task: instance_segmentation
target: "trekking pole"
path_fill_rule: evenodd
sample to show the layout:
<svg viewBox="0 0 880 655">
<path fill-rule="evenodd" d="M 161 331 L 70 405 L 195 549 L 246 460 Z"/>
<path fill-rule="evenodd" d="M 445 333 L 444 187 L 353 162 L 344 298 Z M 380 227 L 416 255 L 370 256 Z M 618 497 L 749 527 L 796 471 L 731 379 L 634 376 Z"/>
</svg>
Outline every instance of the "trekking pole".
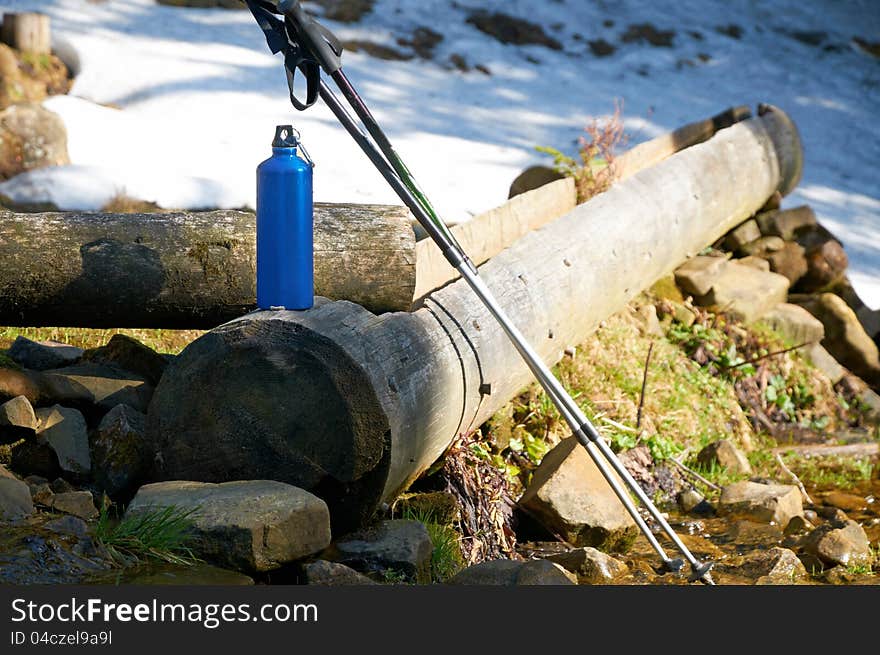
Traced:
<svg viewBox="0 0 880 655">
<path fill-rule="evenodd" d="M 632 491 L 691 566 L 691 581 L 699 580 L 707 584 L 714 584 L 709 573 L 712 564 L 699 562 L 680 539 L 660 512 L 623 465 L 582 411 L 508 317 L 479 275 L 476 268 L 436 212 L 342 70 L 340 45 L 335 36 L 307 15 L 296 0 L 281 0 L 276 8 L 271 0 L 245 0 L 266 35 L 270 49 L 275 53 L 283 50 L 292 104 L 301 111 L 314 104 L 319 95 L 439 247 L 447 260 L 461 275 L 502 328 L 533 374 L 549 396 L 636 524 L 671 572 L 680 570 L 683 561 L 669 558 L 634 505 L 626 489 L 615 477 L 615 471 Z M 367 135 L 320 76 L 321 69 L 332 78 L 367 130 Z M 304 74 L 307 84 L 305 102 L 295 96 L 293 83 L 297 69 Z M 274 13 L 283 13 L 285 21 L 275 18 Z"/>
</svg>

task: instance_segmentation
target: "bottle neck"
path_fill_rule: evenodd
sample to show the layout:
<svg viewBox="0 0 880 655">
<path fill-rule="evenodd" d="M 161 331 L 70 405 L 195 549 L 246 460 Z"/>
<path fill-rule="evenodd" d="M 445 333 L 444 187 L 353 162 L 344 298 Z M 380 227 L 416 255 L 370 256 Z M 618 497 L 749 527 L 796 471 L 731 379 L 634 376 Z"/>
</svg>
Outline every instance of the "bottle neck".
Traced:
<svg viewBox="0 0 880 655">
<path fill-rule="evenodd" d="M 297 153 L 297 148 L 293 147 L 272 147 L 272 151 L 274 156 L 289 157 L 296 157 Z"/>
</svg>

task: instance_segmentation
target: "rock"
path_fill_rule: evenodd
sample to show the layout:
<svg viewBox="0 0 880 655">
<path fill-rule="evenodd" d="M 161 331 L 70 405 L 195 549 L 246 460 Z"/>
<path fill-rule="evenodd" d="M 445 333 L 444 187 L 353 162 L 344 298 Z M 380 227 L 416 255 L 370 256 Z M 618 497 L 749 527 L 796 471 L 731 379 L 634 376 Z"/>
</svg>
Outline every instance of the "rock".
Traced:
<svg viewBox="0 0 880 655">
<path fill-rule="evenodd" d="M 86 351 L 83 356 L 84 361 L 113 366 L 134 373 L 154 386 L 157 385 L 168 363 L 166 359 L 160 354 L 132 337 L 116 333 L 105 346 Z"/>
<path fill-rule="evenodd" d="M 803 351 L 809 362 L 817 369 L 821 371 L 826 375 L 833 385 L 841 381 L 848 373 L 821 344 L 815 343 L 806 347 Z"/>
<path fill-rule="evenodd" d="M 8 470 L 4 464 L 0 464 L 0 478 L 7 478 L 16 480 L 19 478 L 15 474 Z"/>
<path fill-rule="evenodd" d="M 172 586 L 250 586 L 255 584 L 254 579 L 242 573 L 208 565 L 203 563 L 199 563 L 192 566 L 155 570 L 134 568 L 132 572 L 116 573 L 116 579 L 111 580 L 114 585 L 149 585 Z"/>
<path fill-rule="evenodd" d="M 48 483 L 43 483 L 41 484 L 29 485 L 33 503 L 47 507 L 51 506 L 54 493 Z"/>
<path fill-rule="evenodd" d="M 92 494 L 88 491 L 68 491 L 70 492 L 56 493 L 52 498 L 49 507 L 54 510 L 66 513 L 87 520 L 97 518 L 99 513 L 95 506 Z"/>
<path fill-rule="evenodd" d="M 817 224 L 815 213 L 809 206 L 801 206 L 793 209 L 762 212 L 756 216 L 756 220 L 762 234 L 766 236 L 777 236 L 786 241 L 793 240 L 798 231 L 806 227 L 812 226 Z"/>
<path fill-rule="evenodd" d="M 686 327 L 692 326 L 696 320 L 696 314 L 693 310 L 682 303 L 672 303 L 673 312 L 672 317 L 674 321 Z"/>
<path fill-rule="evenodd" d="M 395 515 L 402 516 L 409 514 L 418 520 L 444 525 L 452 525 L 460 519 L 460 507 L 457 499 L 453 494 L 446 492 L 428 492 L 424 493 L 417 493 L 403 494 L 396 499 L 393 506 Z"/>
<path fill-rule="evenodd" d="M 727 249 L 731 251 L 737 251 L 743 246 L 762 237 L 758 224 L 755 220 L 751 219 L 744 222 L 729 232 L 724 239 L 724 244 Z"/>
<path fill-rule="evenodd" d="M 34 507 L 30 492 L 27 484 L 21 481 L 12 478 L 4 477 L 0 477 L 0 520 L 5 521 L 15 520 L 23 518 L 33 513 Z"/>
<path fill-rule="evenodd" d="M 443 34 L 435 31 L 428 27 L 422 26 L 417 28 L 413 31 L 412 38 L 408 39 L 401 38 L 397 40 L 399 45 L 409 47 L 422 59 L 432 59 L 436 46 L 440 44 L 444 38 Z"/>
<path fill-rule="evenodd" d="M 688 488 L 680 493 L 677 500 L 682 510 L 686 513 L 694 513 L 700 515 L 706 515 L 714 512 L 714 508 L 707 502 L 703 495 L 692 488 Z"/>
<path fill-rule="evenodd" d="M 654 282 L 650 288 L 650 293 L 659 300 L 668 300 L 680 303 L 684 303 L 684 298 L 677 285 L 675 275 L 671 273 L 660 278 Z"/>
<path fill-rule="evenodd" d="M 509 560 L 493 560 L 474 565 L 462 570 L 449 580 L 448 584 L 459 585 L 505 586 L 540 585 L 567 585 L 576 584 L 572 575 L 559 565 L 545 560 L 531 560 L 526 562 Z"/>
<path fill-rule="evenodd" d="M 17 370 L 8 366 L 0 358 L 0 401 L 5 401 L 21 395 L 25 396 L 32 405 L 42 400 L 42 392 L 39 380 L 34 378 L 40 374 L 36 372 Z"/>
<path fill-rule="evenodd" d="M 146 481 L 152 463 L 153 455 L 145 440 L 146 422 L 146 415 L 124 404 L 120 404 L 109 411 L 104 417 L 95 431 L 90 444 L 95 483 L 112 498 L 123 496 L 130 497 L 139 485 Z"/>
<path fill-rule="evenodd" d="M 573 436 L 569 437 L 552 449 L 532 476 L 532 481 L 518 503 L 547 527 L 560 535 L 572 545 L 589 546 L 612 551 L 625 551 L 630 547 L 638 532 L 637 527 L 590 457 Z"/>
<path fill-rule="evenodd" d="M 708 468 L 715 464 L 724 468 L 733 473 L 744 474 L 751 474 L 752 470 L 749 462 L 745 455 L 729 440 L 723 439 L 709 444 L 700 451 L 697 456 L 697 461 Z"/>
<path fill-rule="evenodd" d="M 766 550 L 756 550 L 746 555 L 740 566 L 748 576 L 757 576 L 756 585 L 779 585 L 791 584 L 805 580 L 809 577 L 806 569 L 795 553 L 789 549 L 778 547 L 773 547 Z"/>
<path fill-rule="evenodd" d="M 848 263 L 848 258 L 841 244 L 837 240 L 831 239 L 807 249 L 805 256 L 807 271 L 800 280 L 796 289 L 800 292 L 808 292 L 822 291 L 835 284 L 839 283 L 844 279 Z"/>
<path fill-rule="evenodd" d="M 422 522 L 409 520 L 388 520 L 381 522 L 375 526 L 350 534 L 339 540 L 325 553 L 328 559 L 344 564 L 363 573 L 381 574 L 389 570 L 402 575 L 409 581 L 420 584 L 431 583 L 431 560 L 433 545 L 427 530 Z"/>
<path fill-rule="evenodd" d="M 857 495 L 834 490 L 823 495 L 822 500 L 824 504 L 832 506 L 848 512 L 851 511 L 855 512 L 867 510 L 869 504 L 867 500 L 862 496 Z"/>
<path fill-rule="evenodd" d="M 766 257 L 770 265 L 770 270 L 786 277 L 792 286 L 802 277 L 807 273 L 808 267 L 807 261 L 803 247 L 796 243 L 792 242 L 786 242 L 783 248 L 779 250 L 768 254 Z"/>
<path fill-rule="evenodd" d="M 867 334 L 877 342 L 880 337 L 880 309 L 875 310 L 867 306 L 852 286 L 850 280 L 845 277 L 842 281 L 834 286 L 832 292 L 841 297 L 856 314 L 863 326 Z"/>
<path fill-rule="evenodd" d="M 805 516 L 794 516 L 789 522 L 784 531 L 785 536 L 801 535 L 810 531 L 816 526 Z"/>
<path fill-rule="evenodd" d="M 600 39 L 588 41 L 588 45 L 593 55 L 600 57 L 610 56 L 612 54 L 616 51 L 616 47 L 604 39 L 600 38 Z"/>
<path fill-rule="evenodd" d="M 22 395 L 14 398 L 0 405 L 0 445 L 14 443 L 22 439 L 35 437 L 38 422 L 32 406 L 26 397 Z"/>
<path fill-rule="evenodd" d="M 765 546 L 769 543 L 780 543 L 785 535 L 778 525 L 763 523 L 758 523 L 748 520 L 739 520 L 733 522 L 730 526 L 727 532 L 728 538 L 733 542 L 739 545 Z M 795 522 L 802 517 L 796 516 L 789 521 L 789 525 Z"/>
<path fill-rule="evenodd" d="M 647 304 L 639 307 L 636 311 L 636 318 L 639 324 L 640 333 L 644 336 L 663 336 L 664 332 L 660 324 L 656 308 L 653 304 Z"/>
<path fill-rule="evenodd" d="M 0 177 L 9 178 L 23 172 L 49 166 L 70 164 L 67 148 L 67 133 L 63 122 L 58 115 L 35 103 L 19 103 L 9 106 L 0 113 L 0 155 Z"/>
<path fill-rule="evenodd" d="M 55 493 L 64 493 L 71 492 L 79 490 L 63 478 L 59 477 L 54 480 L 50 483 L 50 489 Z"/>
<path fill-rule="evenodd" d="M 321 560 L 304 564 L 302 568 L 306 584 L 312 585 L 335 586 L 366 585 L 378 584 L 371 579 L 349 567 L 339 563 Z"/>
<path fill-rule="evenodd" d="M 541 45 L 554 50 L 562 50 L 562 43 L 546 34 L 541 26 L 534 23 L 499 12 L 490 12 L 482 10 L 476 10 L 470 14 L 466 21 L 484 33 L 495 38 L 504 44 L 525 45 Z"/>
<path fill-rule="evenodd" d="M 53 449 L 45 439 L 41 440 L 26 440 L 14 446 L 11 451 L 11 468 L 22 475 L 38 475 L 47 478 L 53 478 L 61 473 L 58 457 Z"/>
<path fill-rule="evenodd" d="M 644 23 L 642 24 L 631 24 L 621 36 L 621 41 L 625 43 L 641 43 L 646 42 L 655 47 L 672 47 L 675 34 L 673 30 L 659 30 L 650 23 Z"/>
<path fill-rule="evenodd" d="M 59 342 L 50 340 L 36 342 L 19 335 L 10 347 L 8 353 L 9 357 L 26 369 L 42 371 L 72 365 L 80 359 L 84 352 L 82 349 Z"/>
<path fill-rule="evenodd" d="M 781 303 L 764 315 L 760 322 L 766 324 L 777 332 L 793 345 L 808 343 L 819 343 L 824 338 L 825 332 L 823 324 L 804 308 L 798 305 L 789 303 Z"/>
<path fill-rule="evenodd" d="M 738 264 L 751 267 L 764 272 L 770 272 L 770 263 L 766 259 L 752 255 L 744 257 L 735 260 Z"/>
<path fill-rule="evenodd" d="M 366 14 L 372 10 L 375 0 L 316 0 L 324 9 L 324 17 L 328 19 L 346 23 L 358 22 Z"/>
<path fill-rule="evenodd" d="M 740 253 L 745 256 L 765 257 L 771 253 L 781 250 L 785 245 L 785 241 L 779 237 L 773 236 L 766 236 L 749 243 L 745 245 L 740 249 Z"/>
<path fill-rule="evenodd" d="M 508 198 L 512 198 L 516 196 L 541 187 L 554 181 L 564 178 L 564 175 L 552 168 L 546 166 L 536 165 L 528 168 L 518 175 L 511 184 Z"/>
<path fill-rule="evenodd" d="M 853 310 L 837 295 L 829 293 L 824 293 L 802 304 L 807 310 L 823 323 L 825 334 L 822 344 L 837 361 L 872 386 L 880 385 L 880 356 L 876 343 L 868 336 Z"/>
<path fill-rule="evenodd" d="M 693 296 L 695 304 L 702 306 L 711 306 L 725 311 L 748 323 L 754 322 L 778 304 L 786 300 L 789 284 L 786 277 L 773 273 L 769 273 L 719 257 L 694 257 L 675 271 L 676 281 L 683 292 Z"/>
<path fill-rule="evenodd" d="M 720 274 L 728 259 L 721 257 L 698 256 L 690 259 L 676 269 L 674 273 L 676 284 L 683 293 L 695 296 L 704 296 L 710 292 L 714 281 Z"/>
<path fill-rule="evenodd" d="M 816 528 L 802 540 L 801 544 L 803 551 L 802 556 L 808 569 L 815 564 L 820 564 L 826 568 L 837 565 L 849 566 L 854 565 L 867 565 L 871 563 L 872 557 L 869 541 L 863 529 L 857 522 L 850 520 L 829 523 Z"/>
<path fill-rule="evenodd" d="M 58 533 L 71 535 L 79 538 L 88 536 L 89 532 L 88 526 L 82 518 L 69 514 L 62 517 L 46 522 L 43 527 L 48 530 Z"/>
<path fill-rule="evenodd" d="M 91 464 L 87 426 L 83 416 L 78 410 L 55 405 L 50 408 L 39 409 L 36 414 L 40 422 L 40 426 L 37 432 L 37 443 L 47 443 L 56 454 L 59 466 L 62 471 L 78 476 L 87 476 L 91 470 Z"/>
<path fill-rule="evenodd" d="M 135 515 L 151 508 L 174 507 L 194 512 L 188 517 L 192 524 L 191 540 L 187 543 L 197 557 L 237 570 L 267 571 L 317 552 L 327 546 L 330 540 L 329 512 L 325 503 L 317 497 L 303 490 L 281 482 L 259 480 L 229 482 L 218 484 L 183 481 L 161 482 L 142 486 L 129 505 L 126 515 Z"/>
<path fill-rule="evenodd" d="M 740 481 L 722 488 L 718 511 L 728 514 L 740 515 L 761 522 L 773 522 L 784 529 L 792 517 L 803 515 L 802 499 L 798 487 L 793 485 L 761 484 L 749 481 Z"/>
<path fill-rule="evenodd" d="M 555 585 L 577 585 L 577 577 L 558 564 L 544 560 L 530 560 L 525 562 L 518 572 L 516 583 L 517 586 Z"/>
<path fill-rule="evenodd" d="M 585 547 L 550 556 L 548 560 L 557 564 L 576 575 L 579 583 L 586 584 L 606 584 L 628 573 L 629 569 L 624 563 L 602 552 L 590 547 Z"/>
<path fill-rule="evenodd" d="M 78 365 L 46 371 L 41 376 L 45 396 L 53 402 L 76 405 L 93 405 L 107 411 L 119 404 L 127 404 L 145 414 L 155 388 L 144 379 L 135 374 L 105 365 L 90 363 L 84 363 Z"/>
</svg>

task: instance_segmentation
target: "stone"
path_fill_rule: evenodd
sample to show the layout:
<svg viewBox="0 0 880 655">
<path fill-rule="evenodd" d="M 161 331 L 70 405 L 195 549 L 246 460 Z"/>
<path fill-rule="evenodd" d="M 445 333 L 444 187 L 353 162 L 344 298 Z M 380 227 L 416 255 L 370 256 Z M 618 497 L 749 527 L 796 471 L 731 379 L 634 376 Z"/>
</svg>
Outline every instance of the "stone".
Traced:
<svg viewBox="0 0 880 655">
<path fill-rule="evenodd" d="M 678 496 L 678 501 L 679 505 L 684 512 L 694 514 L 700 516 L 710 516 L 716 513 L 714 507 L 698 492 L 693 487 L 682 491 Z"/>
<path fill-rule="evenodd" d="M 22 439 L 33 438 L 36 434 L 38 422 L 32 406 L 26 397 L 21 395 L 7 401 L 0 406 L 0 445 L 14 443 Z"/>
<path fill-rule="evenodd" d="M 53 493 L 63 493 L 75 491 L 79 490 L 62 477 L 58 477 L 50 483 L 50 487 Z"/>
<path fill-rule="evenodd" d="M 826 290 L 833 285 L 840 283 L 844 279 L 848 263 L 848 258 L 841 244 L 836 239 L 830 239 L 820 244 L 808 248 L 805 255 L 807 270 L 799 282 L 797 288 L 799 292 L 813 292 Z"/>
<path fill-rule="evenodd" d="M 674 273 L 676 283 L 682 293 L 694 296 L 704 296 L 710 292 L 715 279 L 720 273 L 727 261 L 724 257 L 697 256 L 690 259 L 676 269 Z"/>
<path fill-rule="evenodd" d="M 74 364 L 82 357 L 84 351 L 82 349 L 59 342 L 50 340 L 42 341 L 33 341 L 22 336 L 18 336 L 8 350 L 8 356 L 23 367 L 28 369 L 41 371 L 58 368 Z"/>
<path fill-rule="evenodd" d="M 360 21 L 362 17 L 372 10 L 375 0 L 317 0 L 317 3 L 321 5 L 324 9 L 324 18 L 345 23 L 352 23 Z"/>
<path fill-rule="evenodd" d="M 756 550 L 746 555 L 740 566 L 749 576 L 758 576 L 755 585 L 777 585 L 794 584 L 801 581 L 805 581 L 809 576 L 807 571 L 803 564 L 794 552 L 790 549 L 778 547 L 773 547 L 766 550 Z"/>
<path fill-rule="evenodd" d="M 680 303 L 684 303 L 684 298 L 677 285 L 675 275 L 671 273 L 660 278 L 654 282 L 650 288 L 650 293 L 659 300 L 668 300 Z"/>
<path fill-rule="evenodd" d="M 720 513 L 738 515 L 760 522 L 772 522 L 784 529 L 792 517 L 803 515 L 802 499 L 798 487 L 793 485 L 761 484 L 749 481 L 740 481 L 722 488 L 718 507 Z"/>
<path fill-rule="evenodd" d="M 47 443 L 56 454 L 59 466 L 62 471 L 78 476 L 87 476 L 91 470 L 88 433 L 86 422 L 82 414 L 78 410 L 56 405 L 50 408 L 37 409 L 37 416 L 40 421 L 40 426 L 37 432 L 37 443 Z"/>
<path fill-rule="evenodd" d="M 696 314 L 693 310 L 682 303 L 672 303 L 672 317 L 674 321 L 686 327 L 692 326 L 696 320 Z"/>
<path fill-rule="evenodd" d="M 73 366 L 45 371 L 41 376 L 46 397 L 57 403 L 80 405 L 93 405 L 107 411 L 119 404 L 127 404 L 145 414 L 155 388 L 144 379 L 130 372 L 100 364 L 84 363 Z"/>
<path fill-rule="evenodd" d="M 808 361 L 817 369 L 826 375 L 833 385 L 841 381 L 847 374 L 846 369 L 840 365 L 834 357 L 820 343 L 815 343 L 806 347 L 803 351 Z"/>
<path fill-rule="evenodd" d="M 825 568 L 838 565 L 848 566 L 857 565 L 868 565 L 873 561 L 869 542 L 864 530 L 857 522 L 850 520 L 832 522 L 818 527 L 805 537 L 800 543 L 803 550 L 802 556 L 808 568 L 815 564 L 820 564 Z"/>
<path fill-rule="evenodd" d="M 739 520 L 731 523 L 727 533 L 728 538 L 733 542 L 739 545 L 746 545 L 763 546 L 769 543 L 778 543 L 782 541 L 784 533 L 777 524 L 759 523 L 748 520 Z M 789 521 L 789 526 L 802 517 L 796 516 Z"/>
<path fill-rule="evenodd" d="M 694 299 L 696 304 L 721 310 L 748 324 L 754 323 L 777 305 L 786 301 L 789 287 L 788 279 L 781 275 L 765 272 L 733 262 L 726 262 L 719 276 L 713 280 L 711 291 L 704 296 Z"/>
<path fill-rule="evenodd" d="M 70 492 L 57 493 L 53 496 L 48 506 L 52 509 L 58 511 L 73 515 L 85 520 L 93 519 L 98 517 L 99 513 L 95 506 L 92 494 L 88 491 L 68 491 Z"/>
<path fill-rule="evenodd" d="M 362 573 L 380 575 L 387 571 L 392 571 L 403 576 L 407 581 L 422 584 L 431 583 L 431 560 L 433 545 L 427 529 L 422 522 L 410 520 L 386 520 L 366 529 L 347 535 L 333 544 L 325 554 L 326 558 L 346 565 Z"/>
<path fill-rule="evenodd" d="M 663 336 L 664 333 L 660 323 L 656 308 L 653 304 L 647 304 L 639 307 L 636 311 L 636 319 L 638 322 L 640 333 L 644 336 Z"/>
<path fill-rule="evenodd" d="M 737 251 L 743 246 L 762 237 L 762 234 L 757 222 L 753 219 L 749 219 L 730 231 L 726 236 L 724 240 L 725 248 L 731 251 Z"/>
<path fill-rule="evenodd" d="M 527 562 L 501 559 L 484 562 L 465 568 L 447 582 L 453 585 L 511 586 L 538 585 L 571 585 L 576 583 L 572 574 L 567 572 L 562 566 L 546 560 L 531 560 Z"/>
<path fill-rule="evenodd" d="M 393 511 L 395 515 L 402 516 L 410 515 L 416 519 L 441 525 L 451 525 L 459 521 L 461 513 L 459 503 L 456 497 L 448 492 L 439 491 L 435 492 L 411 493 L 403 494 L 396 499 L 393 505 Z"/>
<path fill-rule="evenodd" d="M 12 447 L 11 452 L 11 469 L 22 475 L 37 475 L 47 478 L 53 478 L 61 473 L 58 457 L 53 449 L 45 439 L 41 440 L 37 439 L 24 441 Z"/>
<path fill-rule="evenodd" d="M 281 482 L 257 480 L 253 481 L 236 481 L 217 484 L 186 481 L 159 482 L 142 486 L 128 506 L 126 516 L 156 508 L 173 507 L 194 512 L 188 518 L 192 524 L 188 545 L 196 556 L 224 567 L 245 571 L 268 571 L 315 553 L 326 547 L 330 540 L 329 510 L 323 500 L 301 489 Z"/>
<path fill-rule="evenodd" d="M 6 478 L 13 479 L 17 480 L 18 478 L 15 474 L 8 470 L 4 464 L 0 464 L 0 478 Z"/>
<path fill-rule="evenodd" d="M 829 293 L 823 293 L 811 300 L 803 302 L 803 306 L 820 321 L 824 324 L 825 334 L 822 344 L 838 362 L 872 386 L 880 385 L 880 354 L 876 343 L 867 334 L 855 313 L 839 296 Z"/>
<path fill-rule="evenodd" d="M 135 585 L 179 586 L 250 586 L 255 584 L 254 579 L 242 573 L 208 565 L 203 563 L 189 566 L 155 570 L 134 568 L 131 573 L 124 572 L 119 582 L 113 581 L 114 584 Z"/>
<path fill-rule="evenodd" d="M 784 531 L 785 536 L 801 535 L 810 531 L 816 526 L 805 516 L 794 516 L 789 522 Z"/>
<path fill-rule="evenodd" d="M 533 474 L 531 482 L 519 502 L 522 507 L 548 528 L 575 546 L 590 546 L 609 551 L 627 551 L 637 535 L 637 527 L 590 457 L 573 436 L 561 442 L 548 453 Z"/>
<path fill-rule="evenodd" d="M 45 167 L 69 164 L 66 129 L 61 117 L 36 103 L 23 102 L 14 104 L 0 112 L 0 166 L 0 176 L 7 179 L 23 172 Z"/>
<path fill-rule="evenodd" d="M 619 560 L 591 547 L 585 547 L 550 556 L 548 560 L 557 564 L 576 575 L 578 582 L 582 584 L 607 584 L 629 573 L 629 567 Z"/>
<path fill-rule="evenodd" d="M 750 475 L 752 471 L 750 464 L 744 453 L 742 453 L 730 440 L 722 439 L 709 444 L 700 451 L 697 456 L 697 461 L 704 466 L 710 467 L 715 464 L 726 469 L 730 472 L 734 473 Z"/>
<path fill-rule="evenodd" d="M 554 50 L 562 50 L 562 43 L 546 34 L 541 26 L 534 23 L 499 12 L 490 12 L 483 10 L 476 10 L 471 13 L 466 22 L 486 34 L 495 38 L 502 43 L 520 45 L 541 45 Z"/>
<path fill-rule="evenodd" d="M 515 178 L 510 187 L 508 198 L 512 198 L 518 195 L 534 190 L 552 182 L 564 178 L 564 175 L 553 168 L 539 165 L 535 165 L 526 169 Z"/>
<path fill-rule="evenodd" d="M 775 236 L 766 236 L 758 239 L 743 246 L 740 250 L 740 254 L 747 256 L 765 257 L 769 254 L 780 250 L 785 247 L 785 242 L 782 238 Z"/>
<path fill-rule="evenodd" d="M 311 585 L 334 586 L 369 585 L 378 584 L 366 576 L 343 564 L 324 560 L 318 560 L 303 565 L 302 569 L 305 583 Z"/>
<path fill-rule="evenodd" d="M 869 505 L 868 500 L 864 497 L 859 495 L 843 492 L 838 490 L 834 490 L 823 494 L 822 499 L 823 503 L 848 512 L 851 511 L 855 512 L 867 510 Z"/>
<path fill-rule="evenodd" d="M 83 361 L 113 366 L 134 373 L 154 386 L 157 385 L 168 363 L 163 356 L 134 338 L 118 333 L 111 337 L 110 341 L 104 346 L 86 351 L 83 356 Z"/>
<path fill-rule="evenodd" d="M 32 498 L 35 504 L 41 505 L 46 507 L 50 507 L 55 494 L 48 483 L 41 483 L 43 484 L 29 485 Z"/>
<path fill-rule="evenodd" d="M 794 285 L 799 280 L 807 273 L 808 266 L 804 248 L 798 244 L 793 242 L 786 242 L 783 248 L 779 250 L 768 254 L 766 258 L 769 263 L 772 272 L 785 276 L 789 281 L 790 285 Z"/>
<path fill-rule="evenodd" d="M 824 338 L 825 332 L 824 325 L 808 311 L 799 305 L 788 303 L 781 303 L 773 308 L 761 318 L 760 323 L 766 324 L 793 345 L 812 343 L 818 344 Z"/>
<path fill-rule="evenodd" d="M 801 206 L 793 209 L 762 212 L 756 216 L 757 223 L 762 234 L 766 236 L 777 236 L 786 241 L 792 241 L 800 229 L 818 224 L 814 211 L 808 206 Z"/>
<path fill-rule="evenodd" d="M 95 483 L 111 498 L 125 496 L 130 498 L 139 486 L 148 479 L 153 456 L 145 438 L 146 424 L 146 415 L 124 404 L 120 404 L 109 411 L 103 418 L 92 436 L 90 447 Z"/>
<path fill-rule="evenodd" d="M 17 520 L 26 517 L 33 513 L 34 509 L 33 503 L 27 483 L 12 478 L 4 477 L 0 477 L 0 520 L 5 521 Z"/>
<path fill-rule="evenodd" d="M 43 527 L 46 529 L 57 533 L 71 535 L 80 538 L 88 536 L 89 532 L 89 528 L 86 522 L 82 519 L 71 514 L 68 514 L 59 518 L 46 522 Z"/>
<path fill-rule="evenodd" d="M 844 277 L 844 279 L 833 287 L 832 292 L 839 296 L 853 309 L 863 326 L 867 334 L 877 342 L 880 337 L 880 309 L 873 309 L 865 304 L 853 287 L 848 277 Z"/>
<path fill-rule="evenodd" d="M 749 255 L 745 257 L 739 258 L 735 260 L 738 264 L 751 267 L 765 272 L 770 272 L 770 263 L 764 258 Z"/>
</svg>

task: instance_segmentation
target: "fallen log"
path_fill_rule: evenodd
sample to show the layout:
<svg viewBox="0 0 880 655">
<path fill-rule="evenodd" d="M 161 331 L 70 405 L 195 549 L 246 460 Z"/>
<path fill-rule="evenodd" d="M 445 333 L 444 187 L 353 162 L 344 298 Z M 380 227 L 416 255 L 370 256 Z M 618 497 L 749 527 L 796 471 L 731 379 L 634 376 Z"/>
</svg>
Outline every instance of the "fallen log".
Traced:
<svg viewBox="0 0 880 655">
<path fill-rule="evenodd" d="M 154 478 L 211 481 L 261 478 L 285 481 L 315 492 L 329 504 L 335 532 L 363 522 L 380 502 L 390 500 L 438 458 L 456 436 L 479 426 L 533 378 L 505 335 L 462 280 L 428 295 L 418 312 L 375 315 L 350 302 L 326 302 L 307 312 L 259 312 L 222 325 L 191 344 L 165 371 L 148 413 L 148 439 L 156 453 Z M 581 343 L 601 320 L 621 308 L 630 298 L 758 210 L 799 165 L 802 155 L 794 126 L 779 111 L 742 122 L 637 174 L 540 229 L 530 233 L 480 267 L 484 279 L 539 354 L 551 365 L 560 359 L 566 347 Z"/>
<path fill-rule="evenodd" d="M 250 311 L 255 308 L 255 217 L 253 213 L 225 210 L 221 211 L 150 214 L 42 213 L 0 213 L 0 324 L 28 326 L 210 328 Z M 377 312 L 410 308 L 415 286 L 414 238 L 409 211 L 400 206 L 315 204 L 315 292 L 326 297 L 351 299 Z"/>
</svg>

